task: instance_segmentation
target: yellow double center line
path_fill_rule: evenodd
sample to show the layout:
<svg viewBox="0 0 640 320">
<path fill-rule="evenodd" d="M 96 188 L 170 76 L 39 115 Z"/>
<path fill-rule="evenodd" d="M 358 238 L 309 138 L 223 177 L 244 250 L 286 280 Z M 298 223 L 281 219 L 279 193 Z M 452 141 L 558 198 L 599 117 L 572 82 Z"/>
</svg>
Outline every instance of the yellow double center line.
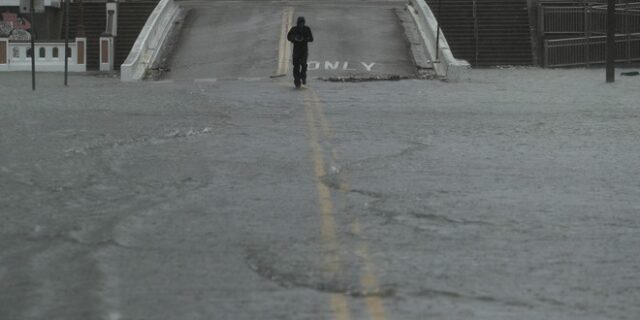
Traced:
<svg viewBox="0 0 640 320">
<path fill-rule="evenodd" d="M 321 181 L 326 175 L 325 151 L 321 145 L 321 141 L 329 142 L 333 133 L 324 115 L 322 104 L 316 92 L 312 89 L 306 89 L 304 96 L 304 102 L 313 162 L 321 219 L 321 229 L 322 243 L 325 254 L 325 266 L 335 280 L 343 279 L 343 262 L 340 253 L 339 238 L 336 225 L 335 213 L 331 190 Z M 368 245 L 365 240 L 360 240 L 355 250 L 355 255 L 363 260 L 363 274 L 359 280 L 364 292 L 366 307 L 372 320 L 385 320 L 385 313 L 381 298 L 377 295 L 380 291 L 373 262 L 370 258 Z M 291 50 L 290 45 L 286 38 L 286 34 L 292 25 L 294 11 L 293 7 L 285 7 L 283 11 L 278 56 L 278 68 L 276 74 L 280 76 L 287 75 Z M 351 313 L 347 294 L 342 293 L 332 293 L 330 297 L 332 310 L 336 320 L 351 320 Z M 335 149 L 329 145 L 330 152 L 328 158 L 331 166 L 336 167 L 338 155 Z M 362 239 L 362 229 L 356 217 L 351 226 L 352 232 Z M 340 192 L 345 194 L 351 192 L 345 179 L 340 179 Z"/>
<path fill-rule="evenodd" d="M 335 279 L 341 279 L 343 264 L 340 254 L 339 238 L 336 226 L 335 214 L 331 191 L 321 180 L 326 176 L 325 151 L 322 146 L 319 131 L 327 144 L 332 135 L 331 129 L 324 115 L 322 104 L 316 92 L 312 89 L 306 89 L 304 102 L 313 162 L 321 217 L 321 230 L 323 245 L 325 252 L 325 260 L 326 266 Z M 372 320 L 385 320 L 385 313 L 382 301 L 379 295 L 380 289 L 375 273 L 375 267 L 370 257 L 368 245 L 365 240 L 360 240 L 354 254 L 363 260 L 363 274 L 360 279 L 360 284 L 364 290 L 366 307 Z M 346 294 L 334 293 L 331 296 L 331 304 L 336 320 L 351 320 L 351 315 Z M 335 149 L 329 145 L 330 152 L 328 158 L 332 167 L 336 167 L 338 155 Z M 362 239 L 362 232 L 360 224 L 356 217 L 352 224 L 352 232 Z M 343 177 L 339 177 L 340 191 L 345 194 L 350 191 L 348 184 Z"/>
</svg>

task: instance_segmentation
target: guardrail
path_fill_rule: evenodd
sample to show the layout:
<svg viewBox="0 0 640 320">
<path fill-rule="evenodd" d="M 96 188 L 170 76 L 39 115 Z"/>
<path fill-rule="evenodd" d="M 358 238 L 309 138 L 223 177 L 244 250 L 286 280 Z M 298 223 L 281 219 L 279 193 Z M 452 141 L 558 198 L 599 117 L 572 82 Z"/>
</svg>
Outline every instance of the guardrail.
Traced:
<svg viewBox="0 0 640 320">
<path fill-rule="evenodd" d="M 606 53 L 606 36 L 594 36 L 590 37 L 585 37 L 565 39 L 545 40 L 544 51 L 545 49 L 545 59 L 544 63 L 545 67 L 557 67 L 576 66 L 605 63 Z M 616 47 L 616 62 L 631 62 L 640 61 L 640 33 L 617 35 L 615 39 Z"/>
<path fill-rule="evenodd" d="M 31 44 L 27 41 L 11 41 L 6 38 L 0 38 L 0 67 L 0 71 L 31 71 Z M 37 71 L 52 72 L 64 71 L 64 66 L 65 62 L 64 55 L 65 50 L 64 41 L 50 41 L 46 42 L 35 42 L 35 67 Z M 71 72 L 86 72 L 86 38 L 76 38 L 74 42 L 69 43 L 68 52 L 68 70 Z"/>
<path fill-rule="evenodd" d="M 424 0 L 411 0 L 407 7 L 417 28 L 424 46 L 430 57 L 434 69 L 438 75 L 454 81 L 466 78 L 471 67 L 468 61 L 457 59 L 453 55 L 447 41 L 441 29 L 439 30 L 437 21 L 430 8 Z M 437 40 L 439 31 L 439 40 Z"/>
<path fill-rule="evenodd" d="M 161 53 L 180 13 L 180 6 L 173 0 L 162 0 L 158 4 L 147 20 L 127 58 L 121 66 L 121 81 L 134 81 L 141 80 L 144 76 L 147 70 L 155 64 Z"/>
</svg>

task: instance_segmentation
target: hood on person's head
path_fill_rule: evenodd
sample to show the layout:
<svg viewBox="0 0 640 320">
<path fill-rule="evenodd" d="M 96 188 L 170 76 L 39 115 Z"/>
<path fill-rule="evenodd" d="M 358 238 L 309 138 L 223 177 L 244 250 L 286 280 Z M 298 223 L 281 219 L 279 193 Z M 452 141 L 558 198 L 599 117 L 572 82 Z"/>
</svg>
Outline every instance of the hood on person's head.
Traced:
<svg viewBox="0 0 640 320">
<path fill-rule="evenodd" d="M 304 26 L 305 24 L 305 18 L 302 16 L 301 16 L 297 18 L 297 26 Z"/>
</svg>

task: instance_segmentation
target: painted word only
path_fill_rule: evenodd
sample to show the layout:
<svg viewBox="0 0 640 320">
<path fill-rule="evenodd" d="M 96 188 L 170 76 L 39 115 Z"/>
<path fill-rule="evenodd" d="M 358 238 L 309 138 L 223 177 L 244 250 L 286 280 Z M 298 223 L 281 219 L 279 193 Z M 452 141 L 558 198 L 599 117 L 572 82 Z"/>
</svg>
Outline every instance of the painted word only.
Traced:
<svg viewBox="0 0 640 320">
<path fill-rule="evenodd" d="M 352 71 L 363 70 L 369 72 L 371 72 L 373 68 L 376 64 L 375 62 L 367 62 L 351 63 L 347 61 L 324 61 L 324 63 L 317 61 L 308 61 L 308 70 L 317 70 L 321 69 L 328 70 L 333 70 Z"/>
</svg>

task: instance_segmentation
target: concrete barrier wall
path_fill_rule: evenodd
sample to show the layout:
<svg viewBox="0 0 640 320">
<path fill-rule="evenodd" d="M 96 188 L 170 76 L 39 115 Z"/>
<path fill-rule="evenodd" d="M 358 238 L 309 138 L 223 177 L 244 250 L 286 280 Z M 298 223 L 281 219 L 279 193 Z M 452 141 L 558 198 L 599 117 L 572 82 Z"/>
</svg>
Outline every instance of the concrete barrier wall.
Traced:
<svg viewBox="0 0 640 320">
<path fill-rule="evenodd" d="M 147 70 L 154 65 L 160 54 L 173 28 L 181 10 L 179 5 L 173 0 L 161 0 L 147 20 L 126 60 L 121 66 L 121 81 L 134 81 L 141 80 L 144 76 Z"/>
<path fill-rule="evenodd" d="M 438 46 L 436 49 L 438 26 L 437 21 L 431 10 L 424 0 L 410 0 L 407 8 L 411 15 L 417 27 L 420 36 L 433 64 L 434 69 L 438 75 L 452 81 L 456 81 L 467 78 L 471 67 L 467 61 L 455 58 L 441 29 Z M 438 58 L 436 61 L 436 51 Z"/>
<path fill-rule="evenodd" d="M 0 71 L 30 71 L 32 66 L 31 59 L 27 52 L 32 48 L 30 42 L 18 41 L 10 41 L 6 38 L 0 38 L 0 48 L 3 52 L 0 55 Z M 36 71 L 52 72 L 59 72 L 64 71 L 65 59 L 64 55 L 65 51 L 64 42 L 49 42 L 37 41 L 35 44 L 35 67 Z M 75 41 L 69 43 L 69 49 L 71 54 L 68 60 L 68 70 L 71 72 L 86 72 L 86 50 L 84 50 L 86 43 L 86 38 L 76 38 Z"/>
</svg>

